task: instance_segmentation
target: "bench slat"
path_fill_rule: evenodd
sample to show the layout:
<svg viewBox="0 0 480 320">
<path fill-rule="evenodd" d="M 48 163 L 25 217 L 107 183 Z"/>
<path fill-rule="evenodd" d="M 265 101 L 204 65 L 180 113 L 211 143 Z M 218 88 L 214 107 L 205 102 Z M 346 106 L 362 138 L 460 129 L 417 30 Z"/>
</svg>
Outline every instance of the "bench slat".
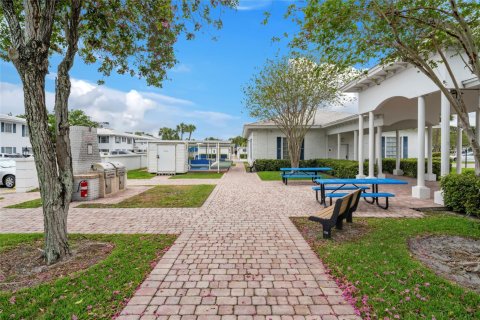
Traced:
<svg viewBox="0 0 480 320">
<path fill-rule="evenodd" d="M 355 190 L 359 189 L 363 190 L 367 190 L 370 188 L 366 186 L 361 186 L 357 187 L 353 186 L 352 187 L 348 186 L 343 186 L 341 187 L 325 187 L 324 190 Z M 321 187 L 319 186 L 314 186 L 313 185 L 312 190 L 319 191 L 321 190 Z"/>
<path fill-rule="evenodd" d="M 333 206 L 329 207 L 328 207 L 321 211 L 311 216 L 312 217 L 320 218 L 325 219 L 329 219 L 331 218 L 333 214 L 334 208 Z"/>
<path fill-rule="evenodd" d="M 364 198 L 368 198 L 373 197 L 380 198 L 395 197 L 395 195 L 391 193 L 362 193 L 361 192 L 360 197 Z M 344 196 L 348 194 L 346 193 L 328 193 L 324 196 L 331 198 L 339 198 Z"/>
</svg>

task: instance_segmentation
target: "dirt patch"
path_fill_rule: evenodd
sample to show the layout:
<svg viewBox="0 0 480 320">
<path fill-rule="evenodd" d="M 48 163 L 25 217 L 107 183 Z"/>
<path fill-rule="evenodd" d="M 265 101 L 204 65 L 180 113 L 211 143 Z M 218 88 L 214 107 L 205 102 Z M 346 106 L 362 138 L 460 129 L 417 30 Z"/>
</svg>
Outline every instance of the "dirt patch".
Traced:
<svg viewBox="0 0 480 320">
<path fill-rule="evenodd" d="M 409 240 L 409 248 L 417 259 L 433 270 L 436 274 L 448 279 L 462 286 L 473 290 L 480 293 L 480 240 L 471 239 L 457 236 L 429 236 L 425 237 L 414 238 Z"/>
<path fill-rule="evenodd" d="M 112 243 L 99 242 L 85 239 L 70 241 L 72 256 L 62 261 L 50 266 L 46 265 L 40 251 L 43 247 L 43 241 L 37 241 L 27 244 L 22 244 L 6 250 L 0 253 L 0 291 L 14 291 L 19 289 L 33 286 L 67 276 L 75 272 L 86 269 L 107 257 L 114 247 Z"/>
<path fill-rule="evenodd" d="M 323 239 L 323 229 L 321 224 L 307 219 L 306 217 L 292 217 L 291 219 L 294 224 L 308 243 L 312 243 L 315 242 L 315 245 L 321 245 L 322 242 L 331 241 L 340 243 L 353 241 L 360 238 L 370 231 L 366 221 L 356 220 L 352 223 L 343 222 L 343 230 L 338 230 L 332 227 L 332 235 L 331 239 Z"/>
</svg>

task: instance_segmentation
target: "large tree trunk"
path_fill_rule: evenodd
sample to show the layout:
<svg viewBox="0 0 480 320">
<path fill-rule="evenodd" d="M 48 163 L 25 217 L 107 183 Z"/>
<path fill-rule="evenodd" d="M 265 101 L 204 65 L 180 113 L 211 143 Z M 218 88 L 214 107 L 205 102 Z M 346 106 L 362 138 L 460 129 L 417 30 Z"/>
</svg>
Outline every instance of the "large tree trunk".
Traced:
<svg viewBox="0 0 480 320">
<path fill-rule="evenodd" d="M 70 202 L 71 184 L 67 187 L 59 178 L 56 157 L 55 147 L 49 134 L 47 112 L 45 98 L 45 74 L 43 70 L 26 70 L 23 74 L 22 79 L 24 89 L 25 107 L 27 121 L 30 131 L 30 137 L 38 175 L 41 195 L 43 202 L 43 206 L 45 241 L 45 257 L 47 264 L 52 264 L 70 254 L 67 236 L 67 223 L 68 205 L 64 204 Z"/>
<path fill-rule="evenodd" d="M 301 146 L 301 142 L 304 138 L 301 138 L 299 143 L 299 138 L 294 134 L 292 134 L 287 136 L 288 146 L 288 150 L 292 168 L 296 168 L 300 167 Z"/>
</svg>

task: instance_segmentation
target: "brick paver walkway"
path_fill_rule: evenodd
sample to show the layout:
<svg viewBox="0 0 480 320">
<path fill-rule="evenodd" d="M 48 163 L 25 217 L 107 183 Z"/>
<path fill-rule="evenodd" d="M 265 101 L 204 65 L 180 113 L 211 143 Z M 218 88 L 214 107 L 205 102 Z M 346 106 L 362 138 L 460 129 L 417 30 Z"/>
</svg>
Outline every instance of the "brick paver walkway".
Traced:
<svg viewBox="0 0 480 320">
<path fill-rule="evenodd" d="M 180 235 L 174 245 L 162 258 L 123 311 L 119 319 L 295 319 L 356 319 L 353 308 L 344 301 L 338 288 L 325 272 L 323 265 L 290 221 L 290 216 L 306 216 L 321 209 L 308 182 L 293 182 L 286 187 L 280 181 L 262 182 L 256 174 L 246 173 L 240 164 L 221 179 L 213 181 L 199 180 L 168 180 L 165 176 L 152 179 L 146 184 L 179 184 L 214 183 L 219 184 L 202 208 L 84 209 L 71 207 L 68 220 L 69 232 L 76 233 L 172 233 Z M 411 207 L 433 206 L 433 202 L 410 198 L 411 186 L 415 184 L 414 179 L 402 178 L 409 181 L 409 186 L 384 186 L 381 191 L 394 192 L 397 196 L 392 201 L 388 211 L 361 202 L 356 217 L 423 217 Z M 0 209 L 0 233 L 17 232 L 43 232 L 43 220 L 41 209 Z M 1 207 L 38 197 L 38 193 L 25 194 L 2 194 Z M 131 185 L 138 185 L 124 195 L 135 194 L 150 187 L 141 187 L 146 181 L 132 181 Z M 121 196 L 116 199 L 98 201 L 116 202 L 125 197 Z"/>
<path fill-rule="evenodd" d="M 262 184 L 254 174 L 247 174 L 241 166 L 236 166 L 223 178 L 206 204 L 195 216 L 184 219 L 190 222 L 174 245 L 161 260 L 123 311 L 119 319 L 281 319 L 357 319 L 353 307 L 345 303 L 336 284 L 325 272 L 323 265 L 288 218 L 294 212 L 298 212 L 299 206 L 291 206 L 291 200 L 278 185 Z"/>
</svg>

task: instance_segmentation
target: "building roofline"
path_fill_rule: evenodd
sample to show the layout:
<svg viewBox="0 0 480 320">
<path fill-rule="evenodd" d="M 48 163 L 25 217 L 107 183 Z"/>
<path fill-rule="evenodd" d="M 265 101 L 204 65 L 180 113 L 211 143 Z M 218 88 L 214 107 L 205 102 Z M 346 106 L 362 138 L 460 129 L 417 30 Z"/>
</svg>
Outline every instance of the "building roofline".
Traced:
<svg viewBox="0 0 480 320">
<path fill-rule="evenodd" d="M 407 62 L 395 62 L 385 65 L 380 64 L 375 66 L 370 69 L 364 74 L 352 81 L 341 87 L 340 90 L 344 92 L 359 92 L 373 85 L 377 85 L 389 78 L 393 76 L 397 73 L 402 71 L 406 69 L 410 66 Z"/>
</svg>

